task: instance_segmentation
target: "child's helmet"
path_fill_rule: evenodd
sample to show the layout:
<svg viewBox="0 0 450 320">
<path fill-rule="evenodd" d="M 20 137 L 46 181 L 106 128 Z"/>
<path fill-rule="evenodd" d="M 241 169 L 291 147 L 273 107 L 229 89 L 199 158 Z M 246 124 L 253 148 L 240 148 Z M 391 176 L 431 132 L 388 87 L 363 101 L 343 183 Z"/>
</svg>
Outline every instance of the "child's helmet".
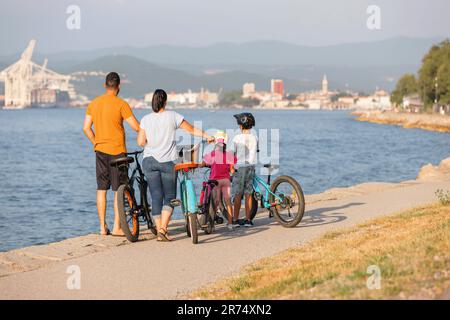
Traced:
<svg viewBox="0 0 450 320">
<path fill-rule="evenodd" d="M 254 116 L 250 113 L 246 112 L 247 113 L 242 113 L 234 115 L 234 116 L 237 120 L 238 125 L 240 125 L 245 129 L 250 129 L 255 126 L 255 120 Z"/>
<path fill-rule="evenodd" d="M 227 144 L 228 137 L 225 131 L 223 130 L 217 130 L 216 134 L 214 135 L 215 141 L 216 143 L 220 143 Z"/>
</svg>

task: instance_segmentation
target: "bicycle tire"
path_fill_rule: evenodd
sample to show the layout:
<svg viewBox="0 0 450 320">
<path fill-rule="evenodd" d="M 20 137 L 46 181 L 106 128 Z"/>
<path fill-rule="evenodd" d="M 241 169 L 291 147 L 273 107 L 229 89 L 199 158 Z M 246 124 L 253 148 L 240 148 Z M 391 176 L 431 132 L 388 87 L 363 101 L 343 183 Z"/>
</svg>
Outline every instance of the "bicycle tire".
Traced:
<svg viewBox="0 0 450 320">
<path fill-rule="evenodd" d="M 252 193 L 252 206 L 250 212 L 250 216 L 252 221 L 253 220 L 258 212 L 258 202 L 254 195 L 254 193 Z"/>
<path fill-rule="evenodd" d="M 220 205 L 219 203 L 219 208 L 218 208 L 222 216 L 226 222 L 228 222 L 229 216 L 228 210 L 226 209 L 226 205 L 224 200 L 222 196 L 221 203 Z"/>
<path fill-rule="evenodd" d="M 301 187 L 299 183 L 293 178 L 289 176 L 279 176 L 274 181 L 271 186 L 271 191 L 276 194 L 277 187 L 282 183 L 287 183 L 291 185 L 294 189 L 298 198 L 298 209 L 294 217 L 291 221 L 286 221 L 281 215 L 279 211 L 280 205 L 274 206 L 273 211 L 275 219 L 282 225 L 285 227 L 290 228 L 297 226 L 301 221 L 303 217 L 305 209 L 305 201 L 303 192 Z M 269 199 L 270 203 L 274 203 L 275 201 L 274 195 L 270 194 Z"/>
<path fill-rule="evenodd" d="M 212 196 L 211 194 L 208 205 L 208 209 L 206 213 L 206 224 L 207 226 L 204 231 L 205 231 L 206 234 L 210 234 L 214 232 L 214 223 L 215 225 L 214 219 L 215 215 L 214 208 L 214 201 Z"/>
<path fill-rule="evenodd" d="M 191 234 L 189 220 L 188 215 L 185 215 L 185 220 L 186 232 L 188 237 L 191 237 Z"/>
<path fill-rule="evenodd" d="M 187 217 L 189 224 L 189 228 L 188 228 L 190 232 L 193 244 L 197 244 L 198 242 L 198 238 L 197 219 L 196 214 L 190 213 L 189 213 Z"/>
<path fill-rule="evenodd" d="M 131 187 L 127 185 L 121 185 L 117 191 L 117 205 L 121 228 L 129 242 L 136 242 L 139 237 L 139 217 L 134 211 L 136 205 L 136 201 L 134 197 L 134 193 Z M 128 207 L 131 212 L 131 217 L 127 212 L 126 207 Z M 130 231 L 130 221 L 133 228 Z M 127 220 L 130 218 L 132 220 Z"/>
<path fill-rule="evenodd" d="M 157 236 L 157 230 L 153 218 L 151 214 L 151 207 L 148 201 L 147 194 L 148 186 L 145 180 L 143 183 L 143 188 L 141 189 L 145 190 L 145 193 L 141 194 L 142 205 L 144 210 L 144 218 L 145 218 L 148 229 L 152 232 L 153 235 Z"/>
</svg>

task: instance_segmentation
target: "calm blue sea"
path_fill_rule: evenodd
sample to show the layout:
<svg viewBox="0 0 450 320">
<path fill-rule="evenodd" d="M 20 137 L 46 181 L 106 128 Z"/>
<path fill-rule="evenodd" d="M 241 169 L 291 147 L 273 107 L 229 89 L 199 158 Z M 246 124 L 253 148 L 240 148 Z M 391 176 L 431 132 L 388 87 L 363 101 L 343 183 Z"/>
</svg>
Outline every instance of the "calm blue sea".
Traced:
<svg viewBox="0 0 450 320">
<path fill-rule="evenodd" d="M 59 109 L 29 109 L 17 111 L 0 110 L 0 251 L 36 244 L 41 244 L 99 231 L 95 202 L 95 162 L 93 150 L 81 130 L 85 110 Z M 421 166 L 430 162 L 437 165 L 442 158 L 450 157 L 450 134 L 430 132 L 417 129 L 404 129 L 399 127 L 358 122 L 353 120 L 346 111 L 254 111 L 258 129 L 279 129 L 280 139 L 280 174 L 287 174 L 298 178 L 306 194 L 317 193 L 332 187 L 344 187 L 368 181 L 388 181 L 395 182 L 415 178 Z M 205 110 L 179 110 L 190 122 L 203 121 L 203 128 L 235 129 L 234 110 L 224 110 L 213 112 Z M 128 132 L 128 150 L 136 150 L 135 133 Z M 112 204 L 108 212 L 108 224 L 112 225 Z M 139 110 L 135 113 L 139 119 L 149 111 Z"/>
</svg>

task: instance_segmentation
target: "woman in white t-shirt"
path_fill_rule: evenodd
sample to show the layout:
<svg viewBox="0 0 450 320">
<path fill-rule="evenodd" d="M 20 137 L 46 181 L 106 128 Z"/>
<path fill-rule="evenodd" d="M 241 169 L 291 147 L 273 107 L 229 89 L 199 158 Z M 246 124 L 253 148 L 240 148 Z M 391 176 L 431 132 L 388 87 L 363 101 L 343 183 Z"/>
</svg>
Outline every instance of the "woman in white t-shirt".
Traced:
<svg viewBox="0 0 450 320">
<path fill-rule="evenodd" d="M 144 173 L 147 179 L 152 200 L 152 211 L 158 232 L 158 241 L 172 241 L 167 232 L 171 216 L 173 212 L 173 207 L 170 202 L 176 198 L 176 174 L 174 170 L 175 161 L 177 157 L 175 133 L 178 127 L 193 135 L 202 137 L 210 141 L 215 140 L 205 132 L 199 129 L 195 128 L 178 113 L 173 111 L 166 111 L 167 95 L 165 91 L 161 89 L 157 89 L 153 94 L 152 105 L 153 112 L 143 117 L 140 123 L 140 129 L 137 140 L 138 145 L 144 147 L 144 154 L 143 167 Z"/>
</svg>

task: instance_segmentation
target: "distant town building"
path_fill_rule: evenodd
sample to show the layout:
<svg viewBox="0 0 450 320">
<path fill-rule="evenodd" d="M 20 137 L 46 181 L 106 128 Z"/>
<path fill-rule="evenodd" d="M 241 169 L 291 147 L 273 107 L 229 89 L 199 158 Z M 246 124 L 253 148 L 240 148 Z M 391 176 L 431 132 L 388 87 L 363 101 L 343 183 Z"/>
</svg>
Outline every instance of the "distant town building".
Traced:
<svg viewBox="0 0 450 320">
<path fill-rule="evenodd" d="M 150 105 L 151 105 L 151 104 L 153 97 L 154 92 L 151 92 L 144 95 L 144 102 Z"/>
<path fill-rule="evenodd" d="M 197 98 L 197 104 L 204 105 L 215 105 L 219 103 L 219 97 L 218 93 L 207 91 L 209 90 L 205 90 L 202 86 L 201 91 Z"/>
<path fill-rule="evenodd" d="M 322 82 L 322 94 L 324 95 L 328 95 L 328 83 L 326 75 L 324 75 Z"/>
<path fill-rule="evenodd" d="M 243 97 L 246 98 L 251 97 L 254 93 L 255 95 L 255 84 L 253 83 L 244 83 L 243 88 Z"/>
<path fill-rule="evenodd" d="M 423 103 L 419 95 L 420 94 L 411 94 L 413 95 L 408 95 L 403 97 L 402 103 L 402 107 L 407 110 L 415 113 L 420 112 L 423 107 Z"/>
<path fill-rule="evenodd" d="M 284 84 L 283 80 L 277 79 L 272 79 L 271 82 L 271 93 L 273 94 L 277 94 L 283 96 L 284 96 Z"/>
<path fill-rule="evenodd" d="M 390 100 L 390 95 L 386 92 L 382 90 L 377 90 L 379 91 L 375 91 L 372 95 L 365 97 L 359 97 L 356 103 L 356 107 L 359 109 L 385 109 L 383 110 L 391 109 L 392 107 Z"/>
</svg>

